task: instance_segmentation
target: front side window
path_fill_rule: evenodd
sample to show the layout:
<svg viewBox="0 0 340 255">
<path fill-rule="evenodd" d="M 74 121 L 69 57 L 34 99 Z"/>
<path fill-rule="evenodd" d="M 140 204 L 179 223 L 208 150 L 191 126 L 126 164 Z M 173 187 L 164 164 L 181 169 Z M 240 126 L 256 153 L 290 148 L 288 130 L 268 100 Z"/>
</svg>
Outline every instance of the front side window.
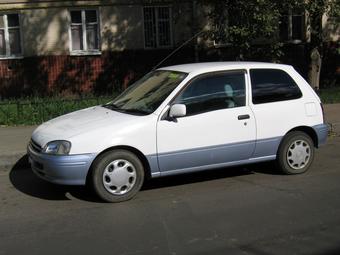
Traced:
<svg viewBox="0 0 340 255">
<path fill-rule="evenodd" d="M 20 25 L 19 14 L 0 14 L 0 58 L 13 57 L 14 57 L 22 55 L 21 41 L 20 30 Z"/>
<path fill-rule="evenodd" d="M 172 45 L 171 32 L 171 11 L 170 7 L 160 6 L 162 7 L 144 7 L 143 12 L 144 10 L 144 26 L 145 48 L 169 47 Z"/>
<path fill-rule="evenodd" d="M 170 94 L 184 79 L 188 75 L 185 73 L 172 71 L 162 70 L 158 70 L 148 74 L 131 86 L 124 92 L 110 103 L 103 106 L 115 110 L 128 113 L 145 114 L 149 114 L 155 111 L 161 104 Z"/>
<path fill-rule="evenodd" d="M 186 106 L 188 116 L 206 112 L 223 109 L 245 106 L 245 75 L 243 71 L 239 72 L 221 73 L 212 74 L 205 76 L 199 77 L 196 79 L 189 85 L 185 88 L 175 101 L 175 103 L 187 105 Z"/>
<path fill-rule="evenodd" d="M 282 70 L 274 69 L 251 69 L 250 72 L 252 91 L 252 101 L 254 104 L 258 104 L 289 100 L 297 99 L 303 96 L 299 88 L 293 79 L 287 73 Z"/>
<path fill-rule="evenodd" d="M 99 27 L 98 14 L 97 10 L 70 10 L 71 22 L 70 32 L 71 40 L 71 53 L 84 53 L 99 52 Z"/>
</svg>

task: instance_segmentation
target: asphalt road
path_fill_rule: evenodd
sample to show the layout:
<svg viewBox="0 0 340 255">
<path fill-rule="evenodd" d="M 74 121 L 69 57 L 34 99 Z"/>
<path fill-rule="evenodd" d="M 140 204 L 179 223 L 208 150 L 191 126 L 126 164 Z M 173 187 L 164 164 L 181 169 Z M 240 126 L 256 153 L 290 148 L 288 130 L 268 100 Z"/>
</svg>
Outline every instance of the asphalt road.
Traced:
<svg viewBox="0 0 340 255">
<path fill-rule="evenodd" d="M 134 200 L 118 204 L 108 204 L 98 201 L 95 196 L 83 188 L 56 186 L 45 182 L 35 177 L 29 169 L 24 169 L 17 165 L 9 172 L 0 172 L 0 254 L 110 254 L 115 255 L 128 254 L 260 254 L 340 254 L 340 137 L 330 139 L 327 145 L 318 150 L 312 167 L 308 173 L 295 176 L 288 176 L 277 174 L 272 164 L 260 164 L 238 168 L 229 168 L 150 181 Z"/>
</svg>

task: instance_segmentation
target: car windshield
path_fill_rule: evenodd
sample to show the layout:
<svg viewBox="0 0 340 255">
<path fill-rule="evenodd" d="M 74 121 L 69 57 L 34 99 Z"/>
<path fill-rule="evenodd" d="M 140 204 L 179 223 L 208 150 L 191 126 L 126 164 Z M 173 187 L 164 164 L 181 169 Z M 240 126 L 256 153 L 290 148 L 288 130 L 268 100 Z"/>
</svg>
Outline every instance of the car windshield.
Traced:
<svg viewBox="0 0 340 255">
<path fill-rule="evenodd" d="M 104 107 L 114 110 L 134 114 L 146 115 L 155 111 L 159 106 L 180 83 L 184 80 L 187 75 L 186 73 L 164 70 L 158 70 L 149 73 L 131 86 L 120 95 L 111 102 L 103 106 Z"/>
</svg>

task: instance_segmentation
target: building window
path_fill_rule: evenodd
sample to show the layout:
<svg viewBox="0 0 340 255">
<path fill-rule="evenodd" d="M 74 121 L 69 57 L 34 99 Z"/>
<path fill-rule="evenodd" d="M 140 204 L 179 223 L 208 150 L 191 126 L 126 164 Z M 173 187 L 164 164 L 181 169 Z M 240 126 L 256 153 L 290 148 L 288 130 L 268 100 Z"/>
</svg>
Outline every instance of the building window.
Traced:
<svg viewBox="0 0 340 255">
<path fill-rule="evenodd" d="M 171 8 L 162 6 L 163 7 L 144 7 L 144 30 L 145 44 L 145 48 L 153 48 L 172 47 L 172 37 L 171 14 Z"/>
<path fill-rule="evenodd" d="M 303 41 L 305 37 L 304 34 L 304 30 L 305 16 L 302 10 L 291 10 L 287 13 L 283 14 L 281 19 L 280 26 L 280 34 L 281 40 L 295 43 L 299 43 Z"/>
<path fill-rule="evenodd" d="M 71 19 L 70 34 L 71 41 L 70 45 L 72 54 L 88 54 L 99 53 L 100 51 L 99 45 L 100 45 L 99 27 L 98 14 L 97 10 L 70 10 Z"/>
<path fill-rule="evenodd" d="M 229 9 L 225 8 L 222 9 L 217 12 L 221 12 L 221 13 L 215 21 L 215 25 L 214 36 L 213 40 L 215 48 L 230 46 L 231 44 L 229 40 L 229 30 L 228 32 L 229 27 L 236 25 L 231 19 L 231 15 L 229 15 Z"/>
<path fill-rule="evenodd" d="M 21 56 L 22 54 L 21 38 L 20 29 L 20 25 L 19 14 L 0 14 L 0 58 L 7 58 Z"/>
</svg>

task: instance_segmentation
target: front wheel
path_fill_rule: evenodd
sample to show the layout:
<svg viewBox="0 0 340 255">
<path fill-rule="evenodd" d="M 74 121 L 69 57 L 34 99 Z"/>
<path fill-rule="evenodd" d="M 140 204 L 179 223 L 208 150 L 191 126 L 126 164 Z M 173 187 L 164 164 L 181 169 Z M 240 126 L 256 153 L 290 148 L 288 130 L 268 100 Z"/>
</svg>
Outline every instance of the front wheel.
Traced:
<svg viewBox="0 0 340 255">
<path fill-rule="evenodd" d="M 294 131 L 287 134 L 284 138 L 280 145 L 278 152 L 277 159 L 277 164 L 279 168 L 283 173 L 288 174 L 300 174 L 306 172 L 309 168 L 313 160 L 314 156 L 314 144 L 310 136 L 303 132 L 299 131 Z"/>
<path fill-rule="evenodd" d="M 92 181 L 94 190 L 100 198 L 108 202 L 121 202 L 133 198 L 140 189 L 144 180 L 144 172 L 143 165 L 137 156 L 128 151 L 122 150 L 116 150 L 107 152 L 97 158 L 93 165 Z"/>
</svg>

